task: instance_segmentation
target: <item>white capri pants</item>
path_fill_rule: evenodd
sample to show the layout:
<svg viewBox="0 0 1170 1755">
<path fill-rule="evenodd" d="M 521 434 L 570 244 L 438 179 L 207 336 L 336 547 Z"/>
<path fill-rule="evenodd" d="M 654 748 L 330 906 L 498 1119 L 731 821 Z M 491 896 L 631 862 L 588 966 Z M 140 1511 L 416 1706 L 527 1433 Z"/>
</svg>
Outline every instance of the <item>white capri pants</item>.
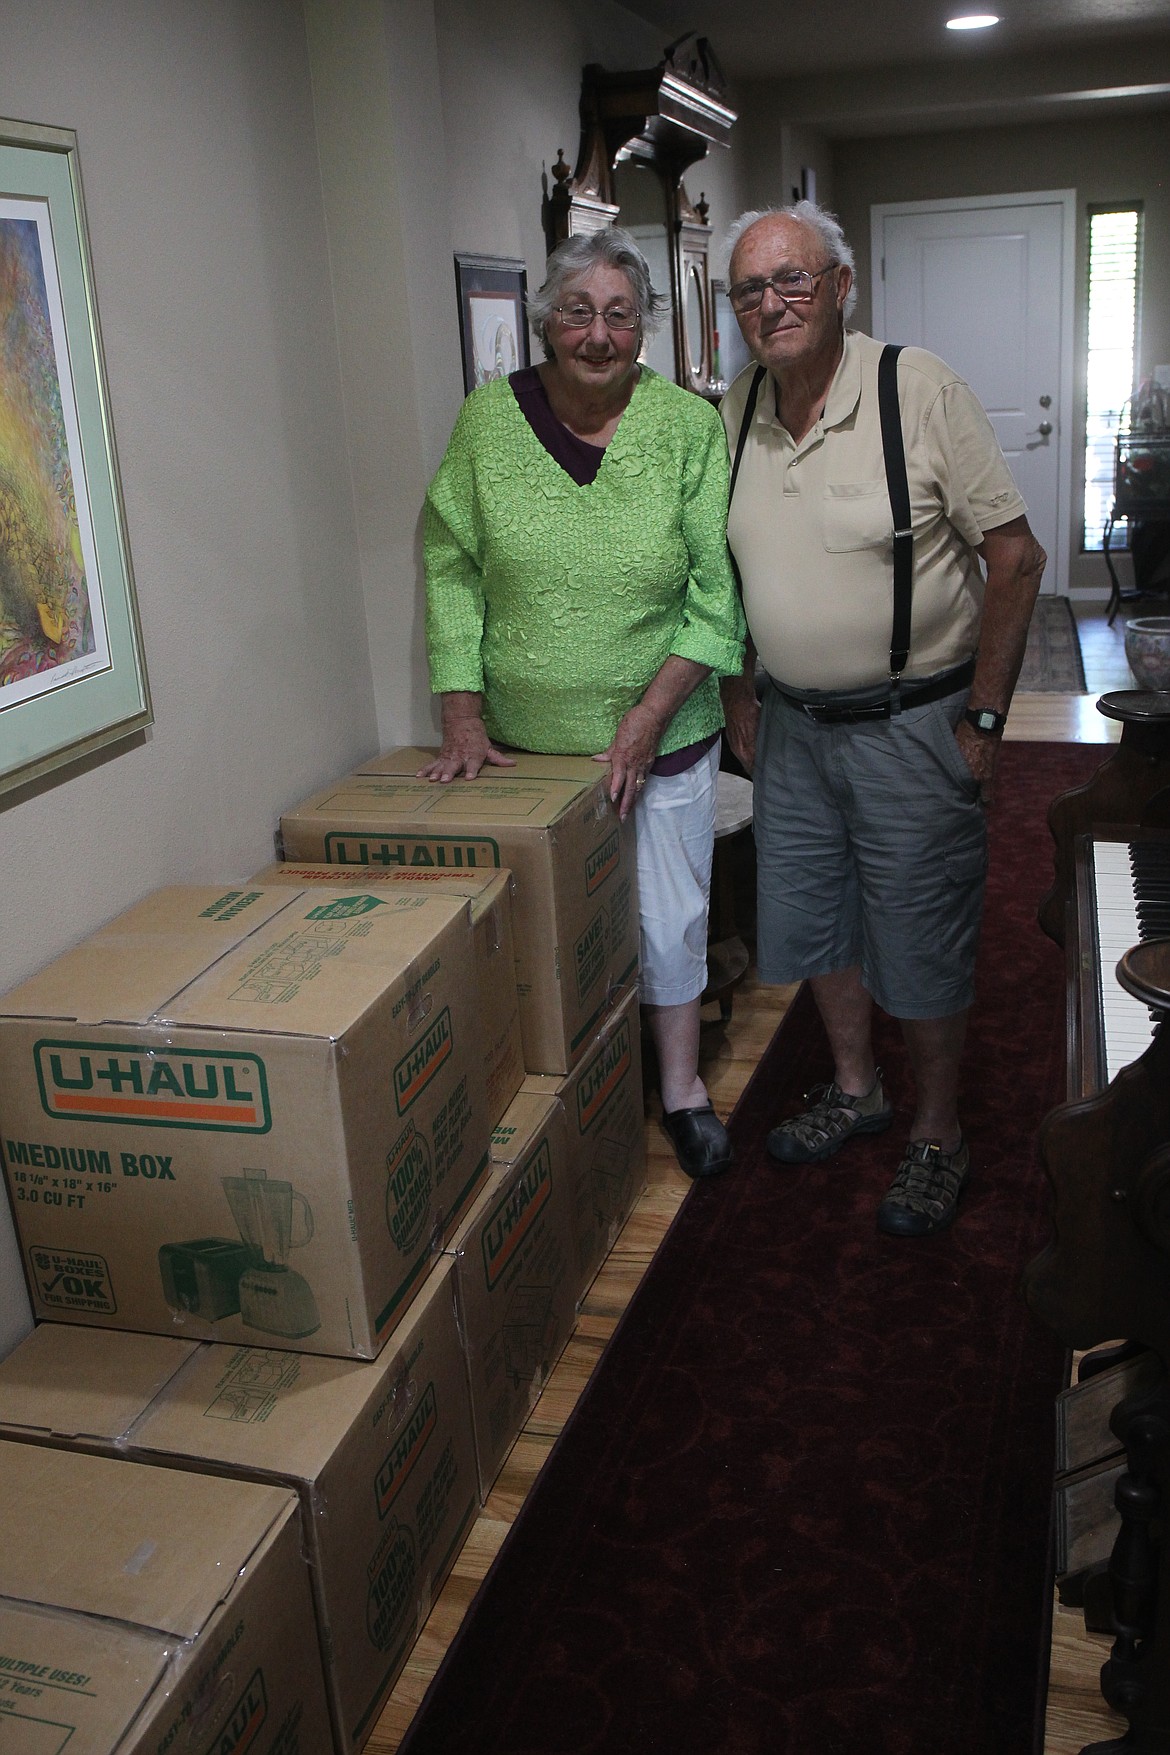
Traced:
<svg viewBox="0 0 1170 1755">
<path fill-rule="evenodd" d="M 675 776 L 649 775 L 635 807 L 640 915 L 640 998 L 645 1004 L 679 1005 L 700 997 L 707 983 L 706 952 L 720 746 L 719 740 L 692 767 Z"/>
</svg>

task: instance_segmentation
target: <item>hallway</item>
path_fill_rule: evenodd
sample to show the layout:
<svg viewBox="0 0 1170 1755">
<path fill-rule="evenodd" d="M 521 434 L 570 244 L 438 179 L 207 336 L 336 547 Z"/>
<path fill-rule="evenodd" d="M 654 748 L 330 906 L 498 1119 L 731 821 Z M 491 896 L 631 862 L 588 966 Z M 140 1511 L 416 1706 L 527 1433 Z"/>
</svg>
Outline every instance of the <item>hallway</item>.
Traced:
<svg viewBox="0 0 1170 1755">
<path fill-rule="evenodd" d="M 432 1612 L 368 1745 L 371 1755 L 393 1755 L 480 1583 L 690 1186 L 677 1167 L 671 1147 L 657 1120 L 657 1098 L 649 1097 L 647 1111 L 647 1186 L 582 1305 L 579 1324 L 505 1465 Z M 1109 629 L 1101 603 L 1081 607 L 1077 615 L 1088 693 L 1084 695 L 1017 695 L 1005 736 L 1022 741 L 1066 741 L 1107 744 L 1116 740 L 1121 727 L 1097 712 L 1095 702 L 1102 692 L 1134 685 L 1124 657 L 1124 614 Z M 1098 1688 L 1098 1672 L 1109 1641 L 1085 1635 L 1080 1611 L 1055 1609 L 1045 1755 L 1076 1755 L 1090 1738 L 1119 1734 L 1125 1725 L 1103 1705 Z M 703 1032 L 701 1069 L 719 1113 L 729 1115 L 797 990 L 761 985 L 752 966 L 736 993 L 731 1018 L 724 1026 L 713 1006 Z"/>
</svg>

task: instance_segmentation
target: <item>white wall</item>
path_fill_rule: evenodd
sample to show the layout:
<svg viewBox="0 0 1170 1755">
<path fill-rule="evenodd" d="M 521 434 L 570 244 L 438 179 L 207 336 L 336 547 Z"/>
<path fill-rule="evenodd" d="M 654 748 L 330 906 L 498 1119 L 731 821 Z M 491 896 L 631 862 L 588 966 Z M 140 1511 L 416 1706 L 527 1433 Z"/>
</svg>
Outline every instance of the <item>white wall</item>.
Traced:
<svg viewBox="0 0 1170 1755">
<path fill-rule="evenodd" d="M 786 112 L 776 86 L 755 81 L 740 88 L 741 116 L 739 135 L 736 144 L 745 209 L 789 204 L 803 195 L 802 173 L 806 168 L 814 173 L 817 202 L 834 211 L 833 147 L 815 128 L 786 121 Z"/>
<path fill-rule="evenodd" d="M 1079 591 L 1105 591 L 1109 584 L 1102 557 L 1079 553 L 1084 440 L 1087 214 L 1089 204 L 1141 199 L 1145 210 L 1145 243 L 1141 300 L 1143 313 L 1140 376 L 1170 359 L 1170 191 L 1166 179 L 1167 116 L 1155 114 L 1039 126 L 988 128 L 959 132 L 837 142 L 833 158 L 837 208 L 861 270 L 856 326 L 867 329 L 870 315 L 870 207 L 876 203 L 983 195 L 1062 187 L 1076 188 L 1078 200 L 1074 330 L 1074 502 L 1071 513 L 1070 587 Z"/>
<path fill-rule="evenodd" d="M 447 166 L 432 0 L 314 0 L 304 0 L 335 304 L 368 647 L 375 695 L 379 745 L 430 739 L 434 730 L 423 640 L 421 517 L 423 497 L 463 398 L 448 219 Z"/>
<path fill-rule="evenodd" d="M 0 881 L 4 897 L 0 991 L 153 888 L 172 880 L 240 878 L 269 857 L 279 811 L 374 751 L 377 738 L 345 436 L 304 23 L 299 0 L 103 0 L 0 0 L 0 114 L 77 130 L 111 403 L 157 724 L 139 743 L 0 803 Z M 6 1216 L 0 1211 L 0 1352 L 28 1320 Z"/>
</svg>

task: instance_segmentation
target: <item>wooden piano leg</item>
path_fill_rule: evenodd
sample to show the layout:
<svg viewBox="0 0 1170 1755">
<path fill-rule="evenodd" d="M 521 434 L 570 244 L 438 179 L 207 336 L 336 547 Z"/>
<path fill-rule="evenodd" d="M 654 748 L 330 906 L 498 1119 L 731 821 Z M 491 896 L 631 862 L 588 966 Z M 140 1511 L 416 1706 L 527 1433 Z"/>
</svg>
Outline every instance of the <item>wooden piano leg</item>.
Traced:
<svg viewBox="0 0 1170 1755">
<path fill-rule="evenodd" d="M 1167 1755 L 1170 1750 L 1170 1531 L 1162 1528 L 1163 1509 L 1170 1508 L 1170 1388 L 1164 1375 L 1157 1387 L 1119 1403 L 1109 1423 L 1127 1449 L 1128 1470 L 1117 1483 L 1116 1502 L 1121 1524 L 1109 1561 L 1109 1579 L 1115 1642 L 1101 1673 L 1101 1689 L 1108 1704 L 1131 1721 L 1124 1738 L 1093 1743 L 1081 1755 Z"/>
</svg>

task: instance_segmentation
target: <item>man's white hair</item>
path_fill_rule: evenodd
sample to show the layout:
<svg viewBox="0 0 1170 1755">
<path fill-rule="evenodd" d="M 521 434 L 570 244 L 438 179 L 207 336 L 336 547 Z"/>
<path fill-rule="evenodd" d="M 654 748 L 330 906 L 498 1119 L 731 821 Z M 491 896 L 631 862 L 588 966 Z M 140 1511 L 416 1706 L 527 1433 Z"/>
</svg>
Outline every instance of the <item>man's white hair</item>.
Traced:
<svg viewBox="0 0 1170 1755">
<path fill-rule="evenodd" d="M 739 216 L 729 229 L 721 253 L 728 269 L 737 244 L 745 233 L 759 221 L 770 217 L 787 218 L 800 222 L 816 232 L 825 246 L 830 264 L 848 266 L 852 276 L 852 284 L 843 306 L 843 317 L 847 321 L 857 303 L 857 281 L 854 254 L 835 215 L 810 200 L 801 200 L 795 203 L 747 211 Z"/>
</svg>

